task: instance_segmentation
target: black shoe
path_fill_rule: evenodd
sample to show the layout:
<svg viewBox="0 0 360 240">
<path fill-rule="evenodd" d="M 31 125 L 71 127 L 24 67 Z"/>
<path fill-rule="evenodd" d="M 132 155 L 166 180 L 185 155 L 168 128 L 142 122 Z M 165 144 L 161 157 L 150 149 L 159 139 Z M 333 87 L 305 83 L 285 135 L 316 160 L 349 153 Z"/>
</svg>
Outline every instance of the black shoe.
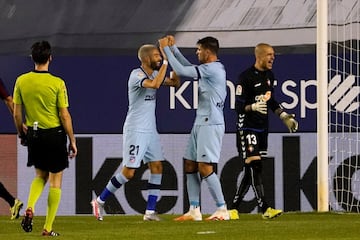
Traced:
<svg viewBox="0 0 360 240">
<path fill-rule="evenodd" d="M 21 225 L 24 231 L 27 232 L 31 232 L 32 230 L 33 221 L 32 223 L 33 216 L 33 212 L 31 208 L 27 208 L 27 211 L 26 209 L 24 217 L 21 223 Z"/>
</svg>

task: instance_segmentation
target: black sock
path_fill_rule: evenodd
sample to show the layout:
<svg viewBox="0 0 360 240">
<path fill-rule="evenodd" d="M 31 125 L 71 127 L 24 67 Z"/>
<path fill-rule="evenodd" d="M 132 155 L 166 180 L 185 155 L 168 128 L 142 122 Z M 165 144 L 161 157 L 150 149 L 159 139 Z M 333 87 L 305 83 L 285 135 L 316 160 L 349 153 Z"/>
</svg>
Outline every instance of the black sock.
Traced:
<svg viewBox="0 0 360 240">
<path fill-rule="evenodd" d="M 238 209 L 241 202 L 248 191 L 250 187 L 251 181 L 250 169 L 250 165 L 249 164 L 245 164 L 243 168 L 241 181 L 240 182 L 239 187 L 238 187 L 231 206 L 230 209 Z"/>
<path fill-rule="evenodd" d="M 263 183 L 262 182 L 262 161 L 260 160 L 254 160 L 248 165 L 250 165 L 251 179 L 252 188 L 253 188 L 258 205 L 263 213 L 266 211 L 269 206 L 265 200 Z"/>
<path fill-rule="evenodd" d="M 0 183 L 0 197 L 4 198 L 6 202 L 8 202 L 11 208 L 13 206 L 15 202 L 15 198 L 9 193 L 1 182 Z"/>
</svg>

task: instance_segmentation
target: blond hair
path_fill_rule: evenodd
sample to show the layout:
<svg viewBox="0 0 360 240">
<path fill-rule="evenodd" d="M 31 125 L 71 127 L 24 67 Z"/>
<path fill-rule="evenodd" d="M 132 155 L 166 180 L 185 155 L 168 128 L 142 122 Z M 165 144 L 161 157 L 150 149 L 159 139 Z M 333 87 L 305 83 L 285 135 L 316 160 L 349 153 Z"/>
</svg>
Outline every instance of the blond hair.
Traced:
<svg viewBox="0 0 360 240">
<path fill-rule="evenodd" d="M 138 53 L 138 59 L 141 61 L 143 61 L 144 58 L 150 55 L 150 53 L 154 50 L 158 48 L 155 45 L 151 44 L 146 44 L 144 45 L 143 45 L 139 48 Z"/>
<path fill-rule="evenodd" d="M 262 54 L 265 48 L 271 48 L 273 47 L 269 44 L 265 43 L 260 43 L 256 45 L 255 50 L 254 49 L 255 56 L 258 56 Z"/>
</svg>

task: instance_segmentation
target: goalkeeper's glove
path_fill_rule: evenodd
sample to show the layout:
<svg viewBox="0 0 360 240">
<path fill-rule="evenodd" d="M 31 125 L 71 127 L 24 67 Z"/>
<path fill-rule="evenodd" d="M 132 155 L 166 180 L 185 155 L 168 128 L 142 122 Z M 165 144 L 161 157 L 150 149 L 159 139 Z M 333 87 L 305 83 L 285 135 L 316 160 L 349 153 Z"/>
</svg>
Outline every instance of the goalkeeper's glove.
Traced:
<svg viewBox="0 0 360 240">
<path fill-rule="evenodd" d="M 290 133 L 296 132 L 298 128 L 298 122 L 294 119 L 295 115 L 296 114 L 289 114 L 283 111 L 279 116 L 280 118 L 287 127 L 288 128 Z"/>
<path fill-rule="evenodd" d="M 267 114 L 267 106 L 266 102 L 262 101 L 261 101 L 251 104 L 251 109 L 252 111 L 256 111 L 262 114 Z"/>
</svg>

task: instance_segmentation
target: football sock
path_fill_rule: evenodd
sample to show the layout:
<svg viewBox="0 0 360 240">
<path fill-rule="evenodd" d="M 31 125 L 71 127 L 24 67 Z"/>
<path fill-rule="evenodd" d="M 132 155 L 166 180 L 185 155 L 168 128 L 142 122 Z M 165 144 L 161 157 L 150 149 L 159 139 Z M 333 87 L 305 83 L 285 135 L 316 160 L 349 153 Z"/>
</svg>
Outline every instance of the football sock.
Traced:
<svg viewBox="0 0 360 240">
<path fill-rule="evenodd" d="M 203 178 L 206 183 L 207 183 L 210 193 L 215 201 L 217 207 L 221 207 L 225 205 L 225 202 L 221 186 L 220 181 L 215 172 L 212 172 L 212 173 L 204 178 Z"/>
<path fill-rule="evenodd" d="M 250 187 L 251 183 L 250 165 L 249 164 L 245 164 L 243 168 L 243 170 L 240 176 L 240 184 L 233 199 L 233 201 L 230 209 L 238 209 L 241 202 L 248 191 Z"/>
<path fill-rule="evenodd" d="M 104 203 L 109 196 L 117 191 L 121 186 L 127 182 L 128 182 L 128 179 L 121 173 L 119 173 L 117 174 L 111 178 L 106 187 L 103 191 L 98 198 L 98 200 L 100 203 Z"/>
<path fill-rule="evenodd" d="M 186 182 L 188 194 L 190 205 L 196 207 L 200 205 L 200 188 L 201 180 L 199 175 L 198 172 L 194 172 L 196 173 L 187 173 L 186 176 Z"/>
<path fill-rule="evenodd" d="M 37 177 L 35 177 L 32 182 L 30 188 L 27 207 L 30 208 L 28 207 L 32 208 L 33 212 L 35 212 L 35 207 L 36 203 L 41 195 L 45 186 L 46 182 L 43 178 Z"/>
<path fill-rule="evenodd" d="M 148 198 L 146 210 L 151 210 L 155 211 L 158 197 L 159 197 L 161 184 L 162 174 L 150 174 L 150 177 L 147 185 L 148 193 Z"/>
<path fill-rule="evenodd" d="M 0 183 L 0 197 L 4 199 L 10 206 L 11 207 L 13 206 L 15 202 L 15 198 L 10 194 L 1 182 Z"/>
<path fill-rule="evenodd" d="M 49 232 L 53 230 L 52 227 L 60 202 L 61 198 L 61 189 L 57 188 L 51 188 L 49 189 L 48 200 L 47 213 L 44 226 L 44 229 L 48 231 Z"/>
<path fill-rule="evenodd" d="M 262 161 L 260 160 L 255 160 L 250 163 L 250 170 L 252 186 L 253 189 L 257 200 L 258 205 L 262 211 L 264 213 L 269 206 L 265 200 L 263 183 L 262 182 Z"/>
</svg>

